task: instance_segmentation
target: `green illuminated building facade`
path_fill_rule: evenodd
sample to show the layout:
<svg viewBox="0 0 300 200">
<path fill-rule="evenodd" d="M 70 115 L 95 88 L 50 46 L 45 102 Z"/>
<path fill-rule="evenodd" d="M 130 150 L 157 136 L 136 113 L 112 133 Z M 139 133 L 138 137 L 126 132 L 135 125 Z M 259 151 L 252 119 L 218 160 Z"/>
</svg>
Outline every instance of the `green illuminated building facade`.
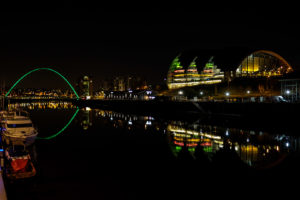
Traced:
<svg viewBox="0 0 300 200">
<path fill-rule="evenodd" d="M 197 57 L 195 57 L 185 71 L 179 60 L 179 59 L 178 55 L 173 61 L 170 67 L 168 74 L 167 84 L 169 89 L 176 89 L 189 86 L 192 86 L 204 84 L 211 84 L 221 82 L 224 77 L 224 73 L 219 69 L 217 67 L 212 60 L 213 60 L 213 57 L 211 57 L 200 74 L 198 72 L 197 65 L 196 63 Z"/>
<path fill-rule="evenodd" d="M 185 83 L 186 81 L 185 69 L 184 69 L 179 60 L 179 56 L 177 56 L 172 62 L 170 68 L 168 72 L 167 81 L 168 85 L 179 84 Z"/>
<path fill-rule="evenodd" d="M 197 69 L 196 61 L 197 57 L 195 57 L 188 67 L 186 71 L 186 82 L 196 82 L 200 80 L 200 76 Z"/>
</svg>

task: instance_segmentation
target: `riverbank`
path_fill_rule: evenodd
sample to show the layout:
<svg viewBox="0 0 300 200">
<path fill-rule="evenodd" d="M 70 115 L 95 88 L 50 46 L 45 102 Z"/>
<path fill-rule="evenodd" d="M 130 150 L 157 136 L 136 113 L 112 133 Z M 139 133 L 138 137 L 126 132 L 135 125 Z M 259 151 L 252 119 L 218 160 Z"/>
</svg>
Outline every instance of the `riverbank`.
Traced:
<svg viewBox="0 0 300 200">
<path fill-rule="evenodd" d="M 272 118 L 279 117 L 290 118 L 300 113 L 300 103 L 287 103 L 245 102 L 218 102 L 186 101 L 155 100 L 146 101 L 144 100 L 105 100 L 101 99 L 88 100 L 66 99 L 10 99 L 6 102 L 13 103 L 18 103 L 51 102 L 53 101 L 58 102 L 69 102 L 80 107 L 87 107 L 118 111 L 119 112 L 126 112 L 140 114 L 162 115 L 183 116 L 181 115 L 190 116 L 211 116 L 234 117 L 268 117 Z"/>
<path fill-rule="evenodd" d="M 110 110 L 121 111 L 127 111 L 139 113 L 139 112 L 154 113 L 159 113 L 163 114 L 167 113 L 174 114 L 196 114 L 218 116 L 234 116 L 238 117 L 243 116 L 268 116 L 270 117 L 288 115 L 284 117 L 288 117 L 294 114 L 298 114 L 300 110 L 300 104 L 296 103 L 255 103 L 249 102 L 245 103 L 239 102 L 205 102 L 183 101 L 160 101 L 124 100 L 79 100 L 72 103 L 82 107 L 88 106 L 89 107 L 96 107 Z"/>
</svg>

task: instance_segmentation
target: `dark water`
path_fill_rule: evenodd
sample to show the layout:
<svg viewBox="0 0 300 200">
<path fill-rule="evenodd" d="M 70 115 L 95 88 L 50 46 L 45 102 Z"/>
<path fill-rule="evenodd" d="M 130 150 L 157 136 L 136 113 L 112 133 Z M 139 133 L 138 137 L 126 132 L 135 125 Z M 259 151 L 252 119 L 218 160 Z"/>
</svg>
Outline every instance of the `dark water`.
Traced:
<svg viewBox="0 0 300 200">
<path fill-rule="evenodd" d="M 256 198 L 264 196 L 270 198 L 282 193 L 286 197 L 294 195 L 297 191 L 298 182 L 300 177 L 299 151 L 300 145 L 299 131 L 285 132 L 281 129 L 272 131 L 258 130 L 253 123 L 250 127 L 228 126 L 224 123 L 216 122 L 219 126 L 214 125 L 214 119 L 207 123 L 200 119 L 186 120 L 170 120 L 157 117 L 132 115 L 96 109 L 82 108 L 69 126 L 60 134 L 50 139 L 37 139 L 34 145 L 28 148 L 34 158 L 37 171 L 37 175 L 31 179 L 12 182 L 7 181 L 6 186 L 9 199 L 154 199 L 161 198 L 174 199 L 203 198 L 208 195 L 212 198 L 236 198 L 251 197 Z M 28 110 L 34 123 L 38 128 L 40 138 L 46 138 L 58 132 L 65 126 L 76 111 L 75 107 L 69 104 L 21 104 L 23 108 Z"/>
</svg>

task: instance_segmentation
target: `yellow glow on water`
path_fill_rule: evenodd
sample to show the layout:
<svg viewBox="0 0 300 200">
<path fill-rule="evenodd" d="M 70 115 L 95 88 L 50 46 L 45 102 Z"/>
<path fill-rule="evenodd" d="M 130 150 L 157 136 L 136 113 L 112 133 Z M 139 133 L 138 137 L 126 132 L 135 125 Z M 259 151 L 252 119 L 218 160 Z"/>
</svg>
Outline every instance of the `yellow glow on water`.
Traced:
<svg viewBox="0 0 300 200">
<path fill-rule="evenodd" d="M 200 142 L 200 138 L 190 138 L 178 137 L 174 137 L 175 140 L 178 141 L 194 142 Z"/>
<path fill-rule="evenodd" d="M 221 136 L 213 135 L 213 134 L 198 132 L 199 131 L 188 130 L 174 126 L 170 125 L 168 125 L 167 130 L 174 133 L 184 133 L 188 135 L 203 136 L 207 138 L 217 140 L 221 140 Z"/>
<path fill-rule="evenodd" d="M 253 145 L 243 145 L 242 147 L 241 145 L 241 149 L 240 147 L 241 151 L 254 152 L 258 152 L 258 147 L 257 147 Z"/>
<path fill-rule="evenodd" d="M 173 135 L 179 137 L 188 138 L 193 137 L 191 135 L 178 133 L 172 133 Z"/>
</svg>

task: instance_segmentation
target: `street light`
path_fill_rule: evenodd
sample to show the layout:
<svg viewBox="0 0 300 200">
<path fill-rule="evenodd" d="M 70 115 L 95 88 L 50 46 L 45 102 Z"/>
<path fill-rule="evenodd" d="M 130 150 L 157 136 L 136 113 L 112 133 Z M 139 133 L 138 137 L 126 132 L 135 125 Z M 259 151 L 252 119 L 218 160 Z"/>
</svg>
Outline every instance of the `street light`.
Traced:
<svg viewBox="0 0 300 200">
<path fill-rule="evenodd" d="M 286 93 L 288 96 L 290 94 L 290 90 L 286 90 L 285 94 Z"/>
<path fill-rule="evenodd" d="M 179 91 L 178 92 L 179 95 L 183 95 L 183 91 L 181 90 Z"/>
<path fill-rule="evenodd" d="M 250 90 L 247 90 L 247 94 L 250 94 Z"/>
<path fill-rule="evenodd" d="M 225 93 L 226 96 L 230 96 L 230 93 L 228 92 Z"/>
<path fill-rule="evenodd" d="M 226 136 L 229 136 L 229 133 L 228 128 L 225 133 Z"/>
<path fill-rule="evenodd" d="M 200 95 L 203 95 L 203 91 L 202 92 L 201 90 Z"/>
<path fill-rule="evenodd" d="M 288 147 L 290 146 L 289 142 L 286 142 L 285 146 Z"/>
</svg>

